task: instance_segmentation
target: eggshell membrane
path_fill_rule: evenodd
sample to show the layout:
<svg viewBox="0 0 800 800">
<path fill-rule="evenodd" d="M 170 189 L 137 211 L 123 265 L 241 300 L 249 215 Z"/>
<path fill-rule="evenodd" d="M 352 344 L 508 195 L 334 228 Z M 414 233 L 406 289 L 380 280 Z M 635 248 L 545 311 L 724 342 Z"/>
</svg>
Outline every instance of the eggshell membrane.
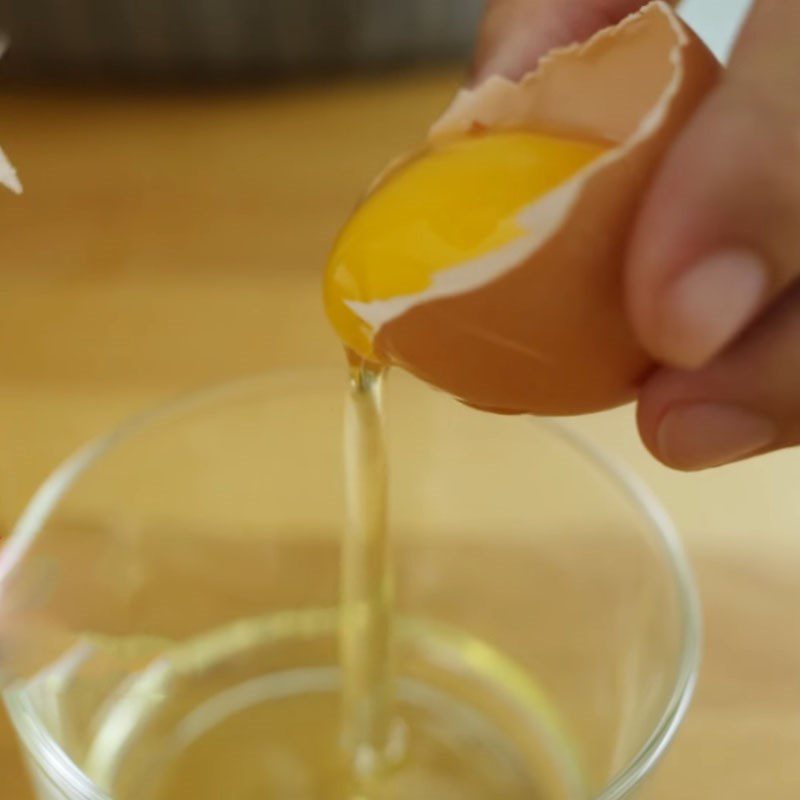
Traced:
<svg viewBox="0 0 800 800">
<path fill-rule="evenodd" d="M 528 232 L 524 237 L 482 258 L 436 273 L 429 288 L 414 295 L 349 306 L 374 327 L 374 350 L 381 361 L 395 364 L 472 405 L 499 412 L 556 415 L 584 413 L 625 403 L 653 364 L 637 344 L 623 308 L 623 266 L 625 246 L 642 193 L 672 139 L 719 77 L 720 65 L 698 37 L 662 2 L 653 2 L 615 27 L 603 30 L 586 43 L 555 51 L 518 82 L 494 76 L 473 90 L 463 90 L 429 132 L 431 144 L 476 130 L 528 130 L 612 144 L 610 150 L 563 185 L 524 209 L 518 218 Z M 395 162 L 388 171 L 403 167 Z"/>
</svg>

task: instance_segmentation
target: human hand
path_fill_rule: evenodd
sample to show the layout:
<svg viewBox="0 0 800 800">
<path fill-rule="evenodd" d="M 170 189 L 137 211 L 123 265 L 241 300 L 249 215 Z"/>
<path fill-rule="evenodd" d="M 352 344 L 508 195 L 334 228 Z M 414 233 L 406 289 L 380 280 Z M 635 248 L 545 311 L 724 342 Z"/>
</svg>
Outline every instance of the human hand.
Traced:
<svg viewBox="0 0 800 800">
<path fill-rule="evenodd" d="M 690 470 L 714 466 L 800 443 L 800 4 L 794 0 L 756 0 L 720 86 L 708 97 L 673 145 L 645 197 L 631 238 L 626 269 L 627 308 L 637 336 L 662 366 L 640 388 L 638 415 L 641 437 L 654 455 L 673 467 Z M 515 78 L 534 67 L 540 56 L 551 48 L 581 40 L 646 4 L 641 0 L 489 0 L 479 39 L 474 68 L 475 81 L 497 72 Z"/>
</svg>

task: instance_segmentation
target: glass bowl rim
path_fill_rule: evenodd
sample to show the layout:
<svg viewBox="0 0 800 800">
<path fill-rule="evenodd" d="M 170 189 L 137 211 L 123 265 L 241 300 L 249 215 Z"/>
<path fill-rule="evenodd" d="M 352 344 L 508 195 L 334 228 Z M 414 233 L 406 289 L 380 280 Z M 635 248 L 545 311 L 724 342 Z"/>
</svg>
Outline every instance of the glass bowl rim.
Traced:
<svg viewBox="0 0 800 800">
<path fill-rule="evenodd" d="M 651 534 L 660 544 L 677 590 L 683 639 L 674 688 L 652 732 L 640 749 L 593 800 L 621 800 L 634 790 L 658 763 L 673 740 L 688 710 L 695 688 L 699 669 L 702 633 L 699 598 L 693 574 L 677 531 L 666 511 L 651 490 L 629 467 L 584 436 L 568 428 L 556 419 L 528 417 L 523 423 L 545 429 L 611 480 L 647 523 Z M 319 384 L 321 374 L 345 383 L 342 369 L 306 367 L 274 370 L 191 391 L 132 416 L 107 432 L 89 441 L 62 462 L 40 485 L 26 506 L 0 551 L 0 601 L 2 597 L 2 583 L 35 540 L 45 521 L 71 487 L 88 468 L 117 446 L 159 421 L 194 408 L 224 402 L 227 398 L 263 387 L 274 389 L 282 386 L 296 389 Z M 26 748 L 26 753 L 59 789 L 68 788 L 72 800 L 114 800 L 88 777 L 66 753 L 42 723 L 31 703 L 20 694 L 5 691 L 3 698 L 16 733 Z"/>
</svg>

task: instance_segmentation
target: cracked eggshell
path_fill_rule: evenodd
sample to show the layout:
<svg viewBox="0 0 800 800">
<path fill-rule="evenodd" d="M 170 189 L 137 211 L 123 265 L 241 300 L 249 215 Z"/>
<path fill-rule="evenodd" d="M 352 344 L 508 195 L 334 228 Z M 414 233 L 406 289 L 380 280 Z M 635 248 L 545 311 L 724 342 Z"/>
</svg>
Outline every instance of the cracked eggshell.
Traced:
<svg viewBox="0 0 800 800">
<path fill-rule="evenodd" d="M 373 327 L 375 352 L 382 361 L 395 364 L 472 405 L 499 412 L 556 415 L 583 413 L 614 406 L 632 399 L 636 386 L 653 365 L 635 340 L 623 307 L 623 265 L 626 243 L 642 193 L 669 144 L 716 81 L 721 67 L 707 48 L 664 2 L 654 2 L 614 27 L 602 30 L 586 43 L 555 51 L 543 59 L 538 69 L 516 82 L 494 76 L 473 90 L 463 90 L 430 131 L 429 144 L 477 130 L 527 130 L 609 143 L 611 149 L 555 190 L 524 208 L 518 217 L 526 235 L 481 258 L 436 273 L 430 286 L 417 294 L 355 305 L 353 310 Z"/>
</svg>

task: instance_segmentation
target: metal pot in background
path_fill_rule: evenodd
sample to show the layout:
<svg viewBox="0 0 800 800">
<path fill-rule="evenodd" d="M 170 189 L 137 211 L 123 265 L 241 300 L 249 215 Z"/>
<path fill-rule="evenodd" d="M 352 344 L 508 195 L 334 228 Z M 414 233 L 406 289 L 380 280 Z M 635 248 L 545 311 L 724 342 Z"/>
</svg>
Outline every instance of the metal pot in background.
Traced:
<svg viewBox="0 0 800 800">
<path fill-rule="evenodd" d="M 0 0 L 0 28 L 10 35 L 12 46 L 4 70 L 37 75 L 63 75 L 72 72 L 92 72 L 206 77 L 319 71 L 336 67 L 367 67 L 459 57 L 470 49 L 483 0 Z"/>
</svg>

